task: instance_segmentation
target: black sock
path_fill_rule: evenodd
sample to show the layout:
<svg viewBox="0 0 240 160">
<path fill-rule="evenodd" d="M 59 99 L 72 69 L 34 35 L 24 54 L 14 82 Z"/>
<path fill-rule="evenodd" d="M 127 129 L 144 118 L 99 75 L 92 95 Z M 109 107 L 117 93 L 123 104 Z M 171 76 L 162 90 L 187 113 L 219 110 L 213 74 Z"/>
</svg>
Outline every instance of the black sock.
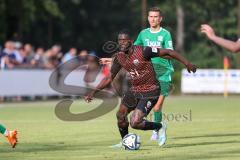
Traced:
<svg viewBox="0 0 240 160">
<path fill-rule="evenodd" d="M 157 130 L 158 131 L 162 126 L 162 124 L 161 123 L 153 122 L 145 121 L 145 125 L 143 129 L 144 130 Z"/>
<path fill-rule="evenodd" d="M 126 128 L 120 128 L 119 126 L 119 131 L 123 140 L 124 136 L 128 134 L 128 127 Z"/>
</svg>

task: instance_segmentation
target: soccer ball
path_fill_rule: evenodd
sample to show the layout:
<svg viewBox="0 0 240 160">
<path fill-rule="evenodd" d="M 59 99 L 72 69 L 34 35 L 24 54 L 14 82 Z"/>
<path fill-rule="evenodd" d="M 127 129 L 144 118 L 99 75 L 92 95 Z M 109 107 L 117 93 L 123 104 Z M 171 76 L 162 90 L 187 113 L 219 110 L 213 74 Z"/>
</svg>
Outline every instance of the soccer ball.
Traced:
<svg viewBox="0 0 240 160">
<path fill-rule="evenodd" d="M 126 150 L 138 150 L 140 147 L 141 142 L 140 141 L 140 137 L 138 135 L 131 133 L 130 133 L 125 136 L 124 137 L 122 141 L 122 145 L 124 146 Z"/>
</svg>

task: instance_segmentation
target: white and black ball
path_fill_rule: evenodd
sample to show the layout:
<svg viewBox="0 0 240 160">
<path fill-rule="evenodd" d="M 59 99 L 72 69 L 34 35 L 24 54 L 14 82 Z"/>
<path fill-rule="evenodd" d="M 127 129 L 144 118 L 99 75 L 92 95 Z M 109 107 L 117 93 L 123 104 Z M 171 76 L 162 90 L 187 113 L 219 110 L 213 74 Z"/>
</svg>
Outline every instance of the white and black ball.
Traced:
<svg viewBox="0 0 240 160">
<path fill-rule="evenodd" d="M 122 145 L 124 146 L 126 150 L 137 150 L 139 149 L 141 144 L 140 139 L 140 137 L 136 134 L 130 133 L 125 136 L 124 137 L 122 141 Z"/>
</svg>

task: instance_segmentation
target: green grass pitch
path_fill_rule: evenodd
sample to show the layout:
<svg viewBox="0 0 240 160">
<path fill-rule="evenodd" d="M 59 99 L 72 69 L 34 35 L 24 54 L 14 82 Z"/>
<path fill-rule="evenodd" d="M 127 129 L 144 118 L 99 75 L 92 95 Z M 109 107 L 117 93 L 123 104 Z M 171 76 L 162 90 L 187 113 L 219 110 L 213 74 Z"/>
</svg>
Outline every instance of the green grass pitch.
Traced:
<svg viewBox="0 0 240 160">
<path fill-rule="evenodd" d="M 239 160 L 240 154 L 240 100 L 239 96 L 231 96 L 225 99 L 221 96 L 170 96 L 166 101 L 164 108 L 165 118 L 168 124 L 168 128 L 167 133 L 168 137 L 167 144 L 161 149 L 156 143 L 149 140 L 152 131 L 139 131 L 131 129 L 129 131 L 140 135 L 142 144 L 140 150 L 136 151 L 126 151 L 123 149 L 115 149 L 108 147 L 119 142 L 120 138 L 116 125 L 115 110 L 99 118 L 83 122 L 66 122 L 58 119 L 54 113 L 54 108 L 58 101 L 45 102 L 17 103 L 4 103 L 0 104 L 0 122 L 12 129 L 17 127 L 19 134 L 19 143 L 15 149 L 11 149 L 4 137 L 0 135 L 0 160 L 114 160 L 187 160 L 191 159 L 198 160 L 208 159 L 223 160 Z M 93 109 L 100 101 L 95 100 L 92 104 L 87 104 L 80 100 L 76 100 L 70 110 L 74 113 L 82 112 Z"/>
</svg>

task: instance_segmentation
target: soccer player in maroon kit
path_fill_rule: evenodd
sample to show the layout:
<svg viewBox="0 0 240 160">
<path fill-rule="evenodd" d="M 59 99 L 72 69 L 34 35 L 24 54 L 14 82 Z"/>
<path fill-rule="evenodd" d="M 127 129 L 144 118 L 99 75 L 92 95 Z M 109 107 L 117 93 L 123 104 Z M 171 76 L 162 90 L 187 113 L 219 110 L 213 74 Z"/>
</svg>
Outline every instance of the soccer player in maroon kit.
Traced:
<svg viewBox="0 0 240 160">
<path fill-rule="evenodd" d="M 117 53 L 115 54 L 111 69 L 110 75 L 104 78 L 97 86 L 95 90 L 88 94 L 85 98 L 85 100 L 90 103 L 95 93 L 103 89 L 110 84 L 122 67 L 128 72 L 130 76 L 131 88 L 124 94 L 121 102 L 120 107 L 116 115 L 117 117 L 119 131 L 122 138 L 128 134 L 128 130 L 129 124 L 127 115 L 132 111 L 133 111 L 130 118 L 130 126 L 135 129 L 146 130 L 159 130 L 160 128 L 165 129 L 165 125 L 162 121 L 161 123 L 153 122 L 144 119 L 144 117 L 148 115 L 151 110 L 157 102 L 159 95 L 159 86 L 154 74 L 155 74 L 150 60 L 154 57 L 173 58 L 179 61 L 184 64 L 189 72 L 196 72 L 196 67 L 189 62 L 183 57 L 175 51 L 166 49 L 160 49 L 148 47 L 138 46 L 133 46 L 133 41 L 130 37 L 130 33 L 126 30 L 122 30 L 118 35 L 118 44 L 119 48 Z"/>
</svg>

